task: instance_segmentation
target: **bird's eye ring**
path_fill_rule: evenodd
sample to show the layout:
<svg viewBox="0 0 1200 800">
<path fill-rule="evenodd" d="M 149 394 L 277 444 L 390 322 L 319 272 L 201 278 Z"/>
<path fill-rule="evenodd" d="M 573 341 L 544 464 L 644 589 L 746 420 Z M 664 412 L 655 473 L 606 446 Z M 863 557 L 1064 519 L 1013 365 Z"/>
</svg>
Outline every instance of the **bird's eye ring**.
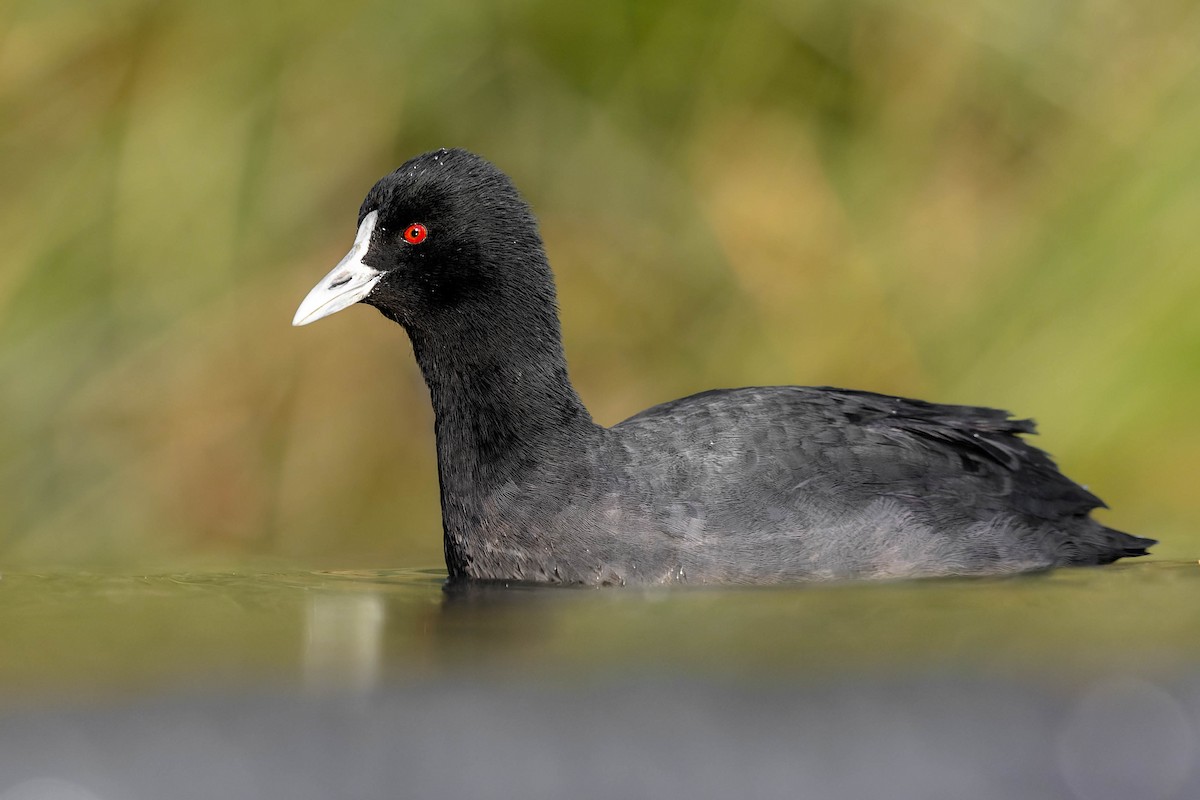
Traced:
<svg viewBox="0 0 1200 800">
<path fill-rule="evenodd" d="M 425 226 L 419 223 L 412 223 L 403 232 L 403 239 L 410 244 L 419 244 L 427 238 L 428 232 Z"/>
</svg>

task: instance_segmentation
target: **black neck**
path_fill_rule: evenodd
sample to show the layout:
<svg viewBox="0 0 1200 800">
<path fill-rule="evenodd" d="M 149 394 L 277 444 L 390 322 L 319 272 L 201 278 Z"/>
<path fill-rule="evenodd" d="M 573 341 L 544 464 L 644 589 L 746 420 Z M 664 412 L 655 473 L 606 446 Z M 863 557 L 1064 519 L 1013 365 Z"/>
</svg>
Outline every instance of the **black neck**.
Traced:
<svg viewBox="0 0 1200 800">
<path fill-rule="evenodd" d="M 446 563 L 452 577 L 468 574 L 481 532 L 506 526 L 505 510 L 487 499 L 500 489 L 518 490 L 526 483 L 541 484 L 537 476 L 564 472 L 602 429 L 595 425 L 569 381 L 555 319 L 555 328 L 539 335 L 527 329 L 502 337 L 489 332 L 471 338 L 437 339 L 409 330 L 415 354 L 431 394 L 434 415 Z"/>
<path fill-rule="evenodd" d="M 410 332 L 415 354 L 431 394 L 433 411 L 444 506 L 448 497 L 477 497 L 510 480 L 519 480 L 521 472 L 569 455 L 581 442 L 598 429 L 570 383 L 555 318 L 553 328 L 539 331 L 536 326 L 505 326 L 504 331 L 480 330 L 449 337 Z"/>
</svg>

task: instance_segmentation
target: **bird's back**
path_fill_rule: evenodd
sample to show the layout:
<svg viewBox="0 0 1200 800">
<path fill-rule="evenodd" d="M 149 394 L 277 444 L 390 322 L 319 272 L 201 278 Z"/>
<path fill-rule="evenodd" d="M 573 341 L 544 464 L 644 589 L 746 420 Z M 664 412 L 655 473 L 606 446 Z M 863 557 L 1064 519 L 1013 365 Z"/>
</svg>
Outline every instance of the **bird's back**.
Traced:
<svg viewBox="0 0 1200 800">
<path fill-rule="evenodd" d="M 1018 437 L 1033 432 L 1033 423 L 994 409 L 934 404 L 864 392 L 811 387 L 758 387 L 707 392 L 656 406 L 611 428 L 613 496 L 623 498 L 619 536 L 674 543 L 677 573 L 686 580 L 758 582 L 795 579 L 997 573 L 1043 568 L 1063 563 L 1106 563 L 1122 556 L 1141 554 L 1150 541 L 1111 531 L 1087 516 L 1102 501 L 1061 474 L 1047 455 Z"/>
</svg>

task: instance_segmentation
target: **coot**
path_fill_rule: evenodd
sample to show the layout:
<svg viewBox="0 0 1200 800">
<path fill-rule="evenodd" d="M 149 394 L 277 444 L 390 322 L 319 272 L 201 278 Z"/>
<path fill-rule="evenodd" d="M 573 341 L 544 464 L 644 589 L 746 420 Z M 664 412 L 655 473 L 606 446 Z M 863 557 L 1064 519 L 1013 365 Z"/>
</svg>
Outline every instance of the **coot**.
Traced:
<svg viewBox="0 0 1200 800">
<path fill-rule="evenodd" d="M 653 407 L 609 429 L 594 423 L 568 378 L 557 312 L 555 287 L 534 216 L 507 176 L 486 160 L 463 150 L 440 150 L 415 157 L 372 187 L 359 210 L 357 235 L 350 253 L 303 299 L 292 324 L 302 326 L 361 301 L 406 329 L 433 402 L 447 568 L 451 577 L 587 584 L 732 583 L 1010 573 L 1062 565 L 1104 564 L 1144 553 L 1155 541 L 1110 529 L 1088 516 L 1102 501 L 1061 474 L 1048 456 L 1019 438 L 1034 431 L 1033 423 L 990 408 L 947 405 L 829 387 L 757 387 L 709 391 Z"/>
</svg>

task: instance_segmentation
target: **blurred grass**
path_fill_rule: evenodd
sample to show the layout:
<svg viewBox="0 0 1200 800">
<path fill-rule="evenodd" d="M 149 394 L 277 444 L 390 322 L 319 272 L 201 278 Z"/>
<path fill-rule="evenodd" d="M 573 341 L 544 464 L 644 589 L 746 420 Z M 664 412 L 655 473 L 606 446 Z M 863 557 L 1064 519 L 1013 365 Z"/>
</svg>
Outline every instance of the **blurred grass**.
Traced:
<svg viewBox="0 0 1200 800">
<path fill-rule="evenodd" d="M 1138 6 L 1107 0 L 1072 2 L 678 2 L 566 5 L 534 0 L 501 4 L 290 3 L 41 2 L 0 7 L 0 412 L 0 565 L 141 565 L 263 557 L 330 566 L 438 564 L 441 553 L 430 409 L 402 333 L 365 308 L 299 331 L 287 324 L 301 296 L 349 246 L 359 200 L 375 179 L 413 154 L 441 145 L 474 148 L 509 172 L 536 207 L 557 273 L 572 374 L 597 419 L 610 424 L 652 403 L 714 386 L 774 383 L 833 384 L 1006 408 L 1040 420 L 1042 446 L 1113 506 L 1106 523 L 1165 539 L 1158 556 L 1192 559 L 1200 548 L 1194 485 L 1200 450 L 1200 78 L 1200 9 L 1185 0 Z"/>
</svg>

